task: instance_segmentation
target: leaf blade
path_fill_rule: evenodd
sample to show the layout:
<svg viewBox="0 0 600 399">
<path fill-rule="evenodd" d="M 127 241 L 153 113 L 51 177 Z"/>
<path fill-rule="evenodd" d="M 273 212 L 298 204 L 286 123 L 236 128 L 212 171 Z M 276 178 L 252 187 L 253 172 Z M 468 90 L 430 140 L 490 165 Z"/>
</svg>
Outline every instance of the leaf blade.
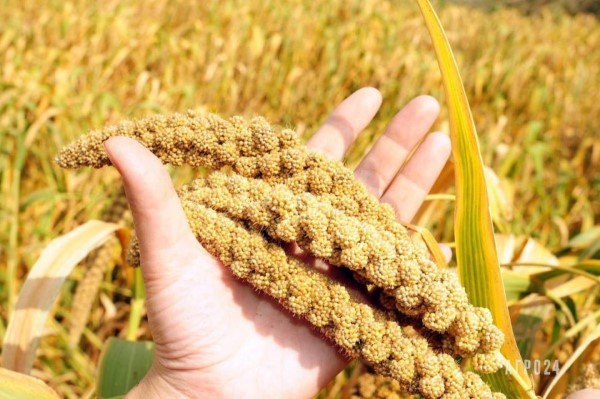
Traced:
<svg viewBox="0 0 600 399">
<path fill-rule="evenodd" d="M 455 230 L 456 252 L 459 275 L 472 304 L 490 309 L 496 325 L 502 329 L 505 334 L 505 341 L 501 351 L 505 359 L 506 373 L 502 371 L 485 377 L 492 387 L 503 392 L 511 397 L 534 397 L 531 381 L 524 370 L 517 366 L 523 363 L 515 340 L 502 281 L 495 243 L 483 165 L 475 125 L 456 62 L 441 24 L 429 0 L 416 0 L 425 21 L 433 43 L 441 72 L 448 105 L 450 124 L 450 132 L 455 170 L 456 202 L 455 213 Z"/>
<path fill-rule="evenodd" d="M 129 392 L 146 375 L 152 364 L 154 356 L 154 344 L 149 341 L 139 341 L 135 342 L 116 338 L 110 338 L 102 353 L 99 367 L 98 382 L 98 397 L 101 399 L 108 399 L 117 397 L 121 397 Z"/>
<path fill-rule="evenodd" d="M 36 378 L 12 371 L 4 368 L 0 368 L 0 399 L 29 399 L 33 398 L 42 399 L 58 399 L 59 395 L 42 381 Z"/>
<path fill-rule="evenodd" d="M 26 374 L 30 372 L 35 354 L 49 311 L 65 280 L 74 268 L 90 251 L 99 246 L 115 231 L 120 227 L 115 224 L 92 220 L 82 225 L 70 232 L 51 241 L 29 272 L 17 299 L 15 310 L 11 316 L 3 342 L 2 363 L 5 368 Z"/>
</svg>

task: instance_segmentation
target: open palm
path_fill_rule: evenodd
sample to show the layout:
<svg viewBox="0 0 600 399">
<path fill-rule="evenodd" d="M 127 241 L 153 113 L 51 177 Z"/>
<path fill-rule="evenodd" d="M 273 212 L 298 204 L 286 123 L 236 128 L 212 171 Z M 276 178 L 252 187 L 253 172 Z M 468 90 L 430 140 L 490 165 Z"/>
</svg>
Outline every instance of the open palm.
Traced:
<svg viewBox="0 0 600 399">
<path fill-rule="evenodd" d="M 106 141 L 106 148 L 113 163 L 121 173 L 134 218 L 136 231 L 139 239 L 143 275 L 146 287 L 148 316 L 156 348 L 155 363 L 145 379 L 129 394 L 130 398 L 142 397 L 281 398 L 309 398 L 346 366 L 347 359 L 304 321 L 290 315 L 276 303 L 234 278 L 224 266 L 204 250 L 192 234 L 166 169 L 156 157 L 136 141 L 121 136 Z M 415 99 L 396 115 L 385 132 L 356 170 L 356 176 L 365 184 L 372 194 L 393 205 L 400 220 L 410 221 L 418 209 L 449 156 L 450 144 L 447 135 L 431 132 L 422 142 L 408 163 L 402 167 L 407 156 L 429 131 L 438 114 L 438 103 L 430 97 L 422 96 Z M 381 103 L 381 97 L 377 89 L 365 88 L 356 92 L 339 105 L 307 145 L 333 159 L 341 159 L 348 148 L 377 112 Z"/>
</svg>

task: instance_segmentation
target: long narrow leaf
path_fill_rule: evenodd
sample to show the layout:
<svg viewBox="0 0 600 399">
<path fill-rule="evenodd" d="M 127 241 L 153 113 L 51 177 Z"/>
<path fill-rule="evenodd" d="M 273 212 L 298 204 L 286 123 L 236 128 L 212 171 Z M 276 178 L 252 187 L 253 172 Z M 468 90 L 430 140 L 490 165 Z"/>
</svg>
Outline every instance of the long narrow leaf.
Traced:
<svg viewBox="0 0 600 399">
<path fill-rule="evenodd" d="M 0 368 L 0 399 L 58 399 L 59 395 L 42 381 L 36 378 L 8 370 L 4 368 Z"/>
<path fill-rule="evenodd" d="M 17 299 L 15 310 L 10 319 L 3 344 L 2 359 L 3 367 L 26 374 L 30 372 L 37 347 L 43 331 L 44 325 L 50 309 L 56 298 L 64 281 L 78 263 L 91 251 L 103 243 L 119 226 L 114 224 L 97 221 L 90 221 L 67 234 L 53 240 L 46 248 L 29 273 Z"/>
<path fill-rule="evenodd" d="M 583 353 L 592 343 L 600 338 L 600 325 L 597 325 L 595 328 L 585 339 L 577 348 L 561 368 L 559 373 L 558 373 L 547 387 L 543 396 L 543 399 L 547 399 L 552 392 L 554 388 L 571 367 L 579 358 Z"/>
<path fill-rule="evenodd" d="M 134 342 L 116 338 L 110 338 L 107 343 L 100 358 L 98 381 L 98 397 L 102 399 L 117 398 L 122 397 L 130 391 L 146 374 L 152 365 L 154 356 L 154 343 L 147 341 L 142 341 Z"/>
<path fill-rule="evenodd" d="M 470 301 L 475 305 L 489 308 L 493 315 L 494 321 L 504 332 L 506 336 L 502 351 L 507 369 L 486 377 L 487 382 L 495 389 L 503 392 L 512 398 L 521 398 L 534 397 L 531 382 L 525 371 L 517 366 L 523 364 L 513 333 L 496 250 L 483 164 L 481 156 L 475 127 L 469 105 L 453 54 L 440 22 L 428 0 L 417 0 L 433 42 L 442 75 L 449 113 L 453 156 L 455 165 L 456 204 L 455 213 L 455 230 L 456 252 L 459 274 L 469 296 Z"/>
</svg>

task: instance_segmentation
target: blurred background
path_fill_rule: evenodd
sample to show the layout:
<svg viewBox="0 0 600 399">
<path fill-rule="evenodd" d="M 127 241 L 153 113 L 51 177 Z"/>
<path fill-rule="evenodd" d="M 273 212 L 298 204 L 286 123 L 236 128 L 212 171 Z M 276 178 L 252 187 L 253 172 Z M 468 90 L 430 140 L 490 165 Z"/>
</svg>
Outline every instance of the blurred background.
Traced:
<svg viewBox="0 0 600 399">
<path fill-rule="evenodd" d="M 12 305 L 27 272 L 50 241 L 90 219 L 105 217 L 110 200 L 119 192 L 120 181 L 112 169 L 63 171 L 52 161 L 59 148 L 82 133 L 124 119 L 200 107 L 224 115 L 263 115 L 274 123 L 296 128 L 305 138 L 310 136 L 338 102 L 360 87 L 375 86 L 385 97 L 379 114 L 347 156 L 348 166 L 356 165 L 389 120 L 411 97 L 428 93 L 445 102 L 435 55 L 418 9 L 412 1 L 366 0 L 300 0 L 158 1 L 4 0 L 0 2 L 0 307 L 0 338 L 4 335 Z M 437 8 L 456 56 L 473 112 L 495 196 L 494 220 L 505 264 L 520 261 L 561 264 L 567 259 L 600 259 L 600 2 L 596 0 L 495 0 L 437 1 Z M 74 269 L 52 310 L 32 373 L 50 384 L 63 398 L 93 397 L 98 358 L 104 341 L 111 336 L 126 336 L 132 294 L 132 274 L 122 268 L 117 243 L 114 254 L 94 270 L 92 261 Z M 553 301 L 522 342 L 527 351 L 566 360 L 583 337 L 584 329 L 562 341 L 560 336 L 590 315 L 598 318 L 598 285 L 589 285 L 564 294 L 565 307 Z M 443 242 L 452 242 L 452 202 L 443 196 L 432 199 L 416 220 Z M 178 186 L 189 179 L 193 172 L 183 167 L 172 172 Z M 323 392 L 323 397 L 338 397 L 346 376 Z M 136 338 L 150 338 L 143 317 L 136 331 Z M 437 186 L 440 192 L 452 194 L 451 176 Z M 527 287 L 518 292 L 513 305 L 535 292 Z M 448 130 L 445 107 L 435 129 Z M 527 267 L 512 270 L 529 277 Z M 86 280 L 86 292 L 73 299 Z M 540 341 L 546 346 L 537 350 L 532 342 Z M 91 303 L 78 310 L 79 300 Z M 548 383 L 540 377 L 539 387 Z"/>
<path fill-rule="evenodd" d="M 542 7 L 553 7 L 572 14 L 581 13 L 590 13 L 598 15 L 600 12 L 600 3 L 596 0 L 494 0 L 448 0 L 447 3 L 455 3 L 473 6 L 478 6 L 490 10 L 509 6 L 528 13 L 535 13 Z"/>
</svg>

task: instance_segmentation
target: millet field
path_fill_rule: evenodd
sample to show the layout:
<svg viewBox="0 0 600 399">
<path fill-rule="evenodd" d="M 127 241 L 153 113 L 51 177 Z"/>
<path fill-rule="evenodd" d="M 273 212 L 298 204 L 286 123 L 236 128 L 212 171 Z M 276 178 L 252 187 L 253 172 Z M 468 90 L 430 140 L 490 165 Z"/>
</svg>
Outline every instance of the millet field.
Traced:
<svg viewBox="0 0 600 399">
<path fill-rule="evenodd" d="M 101 353 L 110 336 L 134 341 L 151 340 L 138 274 L 126 257 L 133 226 L 123 198 L 119 174 L 112 168 L 65 170 L 56 165 L 60 150 L 83 134 L 123 120 L 189 111 L 181 121 L 153 120 L 161 126 L 179 126 L 209 111 L 225 118 L 208 120 L 226 130 L 269 132 L 271 128 L 227 119 L 238 114 L 251 122 L 256 115 L 284 128 L 276 130 L 284 158 L 286 149 L 299 147 L 286 136 L 291 128 L 307 141 L 337 104 L 360 87 L 373 86 L 383 94 L 383 105 L 373 122 L 350 149 L 343 163 L 355 168 L 399 108 L 420 94 L 431 94 L 442 104 L 435 131 L 449 132 L 449 125 L 442 80 L 431 40 L 415 2 L 403 0 L 171 1 L 0 1 L 0 343 L 4 338 L 25 278 L 50 242 L 94 218 L 123 225 L 119 233 L 70 272 L 50 307 L 30 374 L 43 381 L 64 398 L 96 398 Z M 569 1 L 566 8 L 546 4 L 526 9 L 440 2 L 434 4 L 454 52 L 477 127 L 492 206 L 491 211 L 512 326 L 521 356 L 531 361 L 529 372 L 537 395 L 560 399 L 574 388 L 600 386 L 600 30 L 598 14 L 580 12 Z M 318 223 L 296 221 L 290 229 L 307 232 L 304 240 L 274 224 L 286 214 L 268 214 L 283 202 L 305 213 L 317 208 L 330 217 L 328 226 L 343 226 L 348 236 L 384 237 L 393 230 L 382 211 L 372 211 L 381 220 L 368 232 L 354 219 L 367 218 L 357 212 L 350 218 L 335 212 L 336 202 L 319 199 L 325 189 L 311 188 L 314 198 L 300 197 L 290 182 L 287 190 L 274 187 L 277 177 L 262 185 L 250 179 L 256 174 L 231 161 L 214 160 L 210 159 L 169 168 L 186 210 L 199 213 L 195 232 L 223 215 L 256 227 L 274 241 L 293 242 L 331 263 L 344 263 L 345 241 L 321 242 Z M 348 343 L 334 330 L 328 338 L 357 358 L 318 394 L 320 399 L 408 398 L 407 386 L 373 373 L 398 376 L 369 351 L 371 336 Z M 224 220 L 218 233 L 244 236 L 255 251 L 299 275 L 367 317 L 372 328 L 390 329 L 382 310 L 356 304 L 324 277 L 273 251 L 264 236 Z M 450 160 L 413 223 L 428 230 L 437 241 L 454 249 L 454 162 Z M 455 299 L 434 309 L 437 313 L 451 305 L 477 316 L 488 333 L 480 348 L 456 350 L 460 357 L 476 356 L 472 367 L 479 372 L 477 357 L 499 350 L 495 328 L 484 313 Z M 346 173 L 320 160 L 311 178 L 311 157 L 299 150 L 310 188 Z M 242 176 L 214 173 L 203 183 L 188 184 L 206 162 L 215 167 L 230 166 Z M 405 308 L 423 320 L 415 330 L 453 331 L 425 318 L 430 312 Z M 352 269 L 376 288 L 391 284 L 372 269 Z M 350 182 L 344 191 L 327 188 L 334 196 L 368 202 Z M 453 272 L 444 269 L 440 282 L 447 285 L 451 297 L 460 288 Z M 266 216 L 250 216 L 235 195 L 246 195 Z M 303 315 L 301 306 L 281 294 L 280 302 L 294 315 Z M 330 323 L 328 309 L 308 320 L 317 327 Z M 462 373 L 450 356 L 438 356 L 435 362 Z M 206 239 L 203 244 L 219 253 L 230 244 Z M 68 152 L 58 163 L 89 166 Z M 273 288 L 256 279 L 252 286 L 277 298 Z M 464 384 L 481 382 L 475 373 L 465 372 Z M 405 229 L 389 239 L 394 246 L 406 238 Z M 554 387 L 550 382 L 565 364 L 568 369 Z M 460 346 L 461 333 L 453 333 L 452 343 Z M 245 152 L 256 157 L 260 148 L 256 145 Z M 421 338 L 405 338 L 417 347 Z M 591 1 L 583 11 L 597 11 Z M 424 388 L 412 389 L 423 397 Z"/>
</svg>

